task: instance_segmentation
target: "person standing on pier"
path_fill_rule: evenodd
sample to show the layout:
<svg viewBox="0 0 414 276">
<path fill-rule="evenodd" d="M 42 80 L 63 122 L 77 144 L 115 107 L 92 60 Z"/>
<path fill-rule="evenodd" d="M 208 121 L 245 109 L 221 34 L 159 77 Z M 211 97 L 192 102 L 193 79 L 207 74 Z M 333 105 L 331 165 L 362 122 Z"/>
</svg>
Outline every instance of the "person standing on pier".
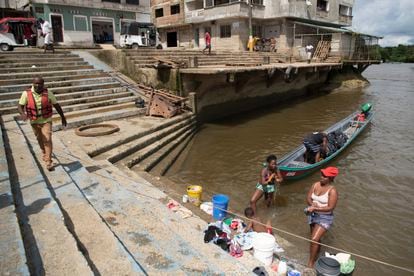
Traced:
<svg viewBox="0 0 414 276">
<path fill-rule="evenodd" d="M 312 242 L 310 244 L 310 255 L 307 266 L 313 268 L 314 265 L 319 253 L 320 247 L 319 243 L 322 237 L 333 223 L 333 217 L 334 219 L 333 211 L 336 206 L 338 198 L 338 194 L 336 189 L 332 184 L 339 171 L 337 167 L 328 167 L 321 170 L 321 177 L 320 181 L 313 184 L 307 195 L 307 201 L 308 207 L 304 209 L 308 218 L 308 223 L 310 226 L 311 238 Z"/>
<path fill-rule="evenodd" d="M 274 193 L 276 190 L 276 182 L 278 186 L 283 180 L 281 173 L 277 167 L 277 158 L 275 155 L 271 155 L 266 158 L 267 164 L 266 162 L 267 166 L 261 170 L 259 180 L 256 186 L 256 189 L 250 201 L 250 205 L 256 215 L 256 204 L 259 199 L 265 194 L 265 200 L 268 207 L 273 203 Z"/>
<path fill-rule="evenodd" d="M 202 52 L 204 53 L 206 49 L 207 50 L 208 48 L 208 53 L 210 56 L 211 52 L 211 36 L 209 32 L 207 30 L 205 33 L 205 43 L 206 45 Z"/>
<path fill-rule="evenodd" d="M 18 110 L 21 116 L 22 120 L 27 121 L 25 120 L 29 119 L 33 130 L 43 154 L 42 158 L 46 165 L 46 167 L 49 171 L 53 170 L 52 155 L 52 119 L 53 111 L 52 107 L 54 107 L 60 116 L 62 125 L 66 127 L 67 123 L 62 108 L 57 102 L 55 97 L 52 92 L 48 91 L 44 86 L 44 80 L 40 77 L 34 77 L 32 86 L 33 87 L 22 93 L 18 106 Z"/>
<path fill-rule="evenodd" d="M 52 28 L 51 24 L 47 21 L 46 21 L 41 18 L 39 18 L 38 21 L 41 27 L 42 36 L 44 37 L 44 52 L 46 52 L 46 50 L 52 50 L 54 54 L 53 40 L 52 35 Z"/>
<path fill-rule="evenodd" d="M 309 43 L 305 48 L 306 53 L 307 57 L 307 63 L 310 64 L 311 62 L 312 55 L 313 51 L 314 48 L 312 44 Z"/>
</svg>

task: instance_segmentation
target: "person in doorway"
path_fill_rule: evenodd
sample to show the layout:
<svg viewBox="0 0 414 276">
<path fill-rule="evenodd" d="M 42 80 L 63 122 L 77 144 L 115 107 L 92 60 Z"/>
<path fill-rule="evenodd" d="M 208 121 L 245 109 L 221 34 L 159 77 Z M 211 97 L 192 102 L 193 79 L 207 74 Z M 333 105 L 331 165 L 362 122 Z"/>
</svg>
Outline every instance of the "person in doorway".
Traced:
<svg viewBox="0 0 414 276">
<path fill-rule="evenodd" d="M 283 179 L 283 178 L 277 166 L 277 157 L 274 155 L 269 155 L 266 160 L 267 161 L 266 166 L 261 171 L 258 183 L 257 183 L 255 191 L 250 201 L 250 206 L 256 214 L 256 205 L 258 200 L 265 194 L 265 200 L 268 207 L 273 203 L 274 194 L 276 190 L 276 182 L 279 186 Z"/>
<path fill-rule="evenodd" d="M 310 44 L 306 45 L 305 49 L 307 57 L 307 63 L 310 64 L 311 62 L 312 55 L 313 51 L 314 48 L 312 44 L 308 43 Z"/>
<path fill-rule="evenodd" d="M 44 52 L 46 52 L 46 50 L 52 50 L 53 54 L 54 52 L 53 42 L 52 33 L 52 28 L 51 24 L 47 21 L 46 21 L 41 18 L 39 18 L 38 21 L 40 23 L 42 35 L 44 38 Z"/>
<path fill-rule="evenodd" d="M 52 119 L 53 111 L 52 106 L 54 107 L 60 116 L 62 125 L 66 127 L 67 123 L 62 108 L 57 102 L 55 97 L 52 92 L 48 91 L 44 86 L 44 80 L 40 77 L 35 77 L 33 80 L 33 87 L 22 93 L 21 97 L 18 104 L 18 110 L 23 120 L 25 121 L 29 119 L 33 130 L 43 154 L 42 158 L 46 165 L 46 167 L 49 171 L 53 170 L 52 155 Z"/>
<path fill-rule="evenodd" d="M 306 149 L 306 151 L 304 155 L 304 161 L 308 163 L 313 164 L 319 162 L 325 158 L 327 151 L 328 141 L 326 133 L 320 132 L 314 132 L 310 134 L 309 134 L 304 138 L 303 143 Z"/>
<path fill-rule="evenodd" d="M 334 218 L 333 211 L 337 205 L 338 195 L 336 188 L 332 184 L 339 171 L 337 167 L 328 167 L 321 170 L 321 178 L 319 182 L 314 183 L 308 192 L 307 197 L 307 202 L 308 206 L 305 210 L 308 218 L 308 223 L 310 226 L 311 239 L 310 248 L 310 254 L 307 266 L 313 268 L 313 267 L 319 253 L 320 247 L 319 243 L 322 237 L 331 226 Z"/>
<path fill-rule="evenodd" d="M 203 52 L 204 55 L 205 51 L 206 50 L 208 49 L 208 53 L 210 56 L 211 52 L 211 36 L 209 32 L 207 30 L 205 33 L 205 43 L 206 45 L 202 52 Z"/>
<path fill-rule="evenodd" d="M 254 211 L 252 207 L 247 207 L 244 212 L 245 216 L 249 219 L 248 223 L 245 229 L 244 228 L 244 232 L 248 232 L 251 230 L 255 232 L 265 232 L 271 234 L 273 234 L 272 228 L 269 219 L 265 225 L 261 222 L 260 218 L 256 216 Z"/>
</svg>

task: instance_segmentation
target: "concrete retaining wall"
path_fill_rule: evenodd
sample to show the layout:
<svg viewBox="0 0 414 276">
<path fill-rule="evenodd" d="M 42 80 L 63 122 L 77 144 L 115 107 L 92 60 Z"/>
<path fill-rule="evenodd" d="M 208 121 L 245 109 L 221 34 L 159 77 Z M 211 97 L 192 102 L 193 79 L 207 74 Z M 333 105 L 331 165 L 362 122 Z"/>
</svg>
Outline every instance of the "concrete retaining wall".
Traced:
<svg viewBox="0 0 414 276">
<path fill-rule="evenodd" d="M 286 82 L 284 78 L 284 72 L 280 71 L 276 71 L 272 74 L 266 70 L 247 72 L 232 74 L 215 74 L 211 75 L 189 74 L 184 74 L 182 78 L 184 96 L 187 96 L 189 92 L 196 91 L 197 97 L 198 112 L 202 119 L 207 120 L 217 118 L 271 104 L 275 104 L 307 94 L 317 93 L 317 88 L 323 85 L 327 81 L 329 70 L 313 72 L 313 68 L 300 69 L 297 74 L 293 74 L 290 81 Z"/>
</svg>

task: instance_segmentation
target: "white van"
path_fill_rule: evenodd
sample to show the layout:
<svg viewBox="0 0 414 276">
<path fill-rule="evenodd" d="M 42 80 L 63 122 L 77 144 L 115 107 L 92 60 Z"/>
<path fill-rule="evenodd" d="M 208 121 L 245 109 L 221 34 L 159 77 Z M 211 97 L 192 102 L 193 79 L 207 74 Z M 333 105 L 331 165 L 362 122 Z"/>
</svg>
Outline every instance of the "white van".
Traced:
<svg viewBox="0 0 414 276">
<path fill-rule="evenodd" d="M 136 49 L 139 47 L 152 47 L 156 46 L 157 42 L 157 38 L 156 29 L 154 25 L 150 23 L 128 22 L 123 22 L 122 24 L 120 40 L 120 46 L 126 48 L 131 48 Z"/>
</svg>

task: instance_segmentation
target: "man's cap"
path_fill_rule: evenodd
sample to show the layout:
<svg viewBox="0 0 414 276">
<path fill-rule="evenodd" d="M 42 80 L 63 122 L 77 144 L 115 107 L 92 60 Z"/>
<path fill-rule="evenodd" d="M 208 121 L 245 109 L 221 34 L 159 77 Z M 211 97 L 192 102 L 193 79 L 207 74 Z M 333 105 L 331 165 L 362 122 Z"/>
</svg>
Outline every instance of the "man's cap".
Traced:
<svg viewBox="0 0 414 276">
<path fill-rule="evenodd" d="M 321 169 L 321 172 L 327 177 L 336 177 L 339 173 L 339 169 L 335 167 L 328 167 L 324 169 Z"/>
</svg>

